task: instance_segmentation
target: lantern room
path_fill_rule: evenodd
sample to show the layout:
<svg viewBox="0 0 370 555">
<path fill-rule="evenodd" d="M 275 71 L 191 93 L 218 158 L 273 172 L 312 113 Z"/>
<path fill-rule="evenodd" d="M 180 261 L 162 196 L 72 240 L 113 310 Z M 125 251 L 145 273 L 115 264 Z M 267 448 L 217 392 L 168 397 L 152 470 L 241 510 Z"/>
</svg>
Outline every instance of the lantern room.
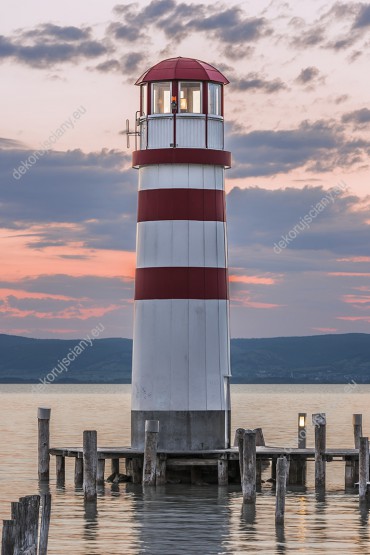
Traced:
<svg viewBox="0 0 370 555">
<path fill-rule="evenodd" d="M 140 149 L 188 148 L 224 150 L 223 87 L 229 82 L 222 73 L 208 63 L 198 60 L 188 58 L 178 57 L 162 61 L 148 70 L 135 83 L 141 88 L 140 101 L 140 111 L 137 119 L 138 131 L 140 138 Z"/>
</svg>

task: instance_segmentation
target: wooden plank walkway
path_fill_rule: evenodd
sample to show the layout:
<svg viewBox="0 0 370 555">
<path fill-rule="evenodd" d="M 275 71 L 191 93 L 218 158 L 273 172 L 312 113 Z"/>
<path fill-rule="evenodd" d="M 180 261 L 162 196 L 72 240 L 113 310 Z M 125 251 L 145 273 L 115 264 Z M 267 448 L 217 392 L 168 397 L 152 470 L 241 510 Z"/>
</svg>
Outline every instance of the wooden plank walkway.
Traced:
<svg viewBox="0 0 370 555">
<path fill-rule="evenodd" d="M 281 456 L 289 456 L 306 459 L 315 459 L 315 448 L 309 448 L 301 449 L 272 446 L 256 447 L 256 457 L 269 459 Z M 168 457 L 181 458 L 199 458 L 218 459 L 220 455 L 226 455 L 229 460 L 239 460 L 239 453 L 237 448 L 231 448 L 222 450 L 184 451 L 162 451 L 158 450 L 158 454 L 164 454 Z M 133 449 L 129 447 L 98 447 L 98 458 L 103 459 L 120 459 L 142 457 L 144 452 L 143 450 Z M 359 449 L 330 448 L 325 449 L 325 456 L 330 460 L 336 459 L 340 460 L 351 459 L 359 459 Z M 83 447 L 52 447 L 49 452 L 55 456 L 82 458 L 83 454 Z"/>
</svg>

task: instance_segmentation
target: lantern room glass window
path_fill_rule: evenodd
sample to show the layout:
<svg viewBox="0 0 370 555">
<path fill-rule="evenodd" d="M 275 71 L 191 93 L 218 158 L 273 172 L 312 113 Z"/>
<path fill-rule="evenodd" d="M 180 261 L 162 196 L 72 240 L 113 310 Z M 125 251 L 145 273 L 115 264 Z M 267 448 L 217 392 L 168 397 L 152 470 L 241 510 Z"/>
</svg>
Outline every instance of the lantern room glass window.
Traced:
<svg viewBox="0 0 370 555">
<path fill-rule="evenodd" d="M 147 113 L 147 84 L 143 84 L 142 86 L 141 84 L 141 116 L 145 116 Z"/>
<path fill-rule="evenodd" d="M 158 83 L 153 83 L 152 94 L 152 114 L 158 114 L 171 113 L 171 82 L 160 82 Z"/>
<path fill-rule="evenodd" d="M 201 82 L 181 82 L 179 86 L 179 106 L 178 108 L 180 113 L 195 113 L 199 114 L 202 112 L 201 107 L 202 103 L 201 94 Z"/>
<path fill-rule="evenodd" d="M 221 102 L 221 85 L 213 83 L 209 83 L 208 94 L 208 113 L 212 115 L 220 116 L 222 115 Z"/>
</svg>

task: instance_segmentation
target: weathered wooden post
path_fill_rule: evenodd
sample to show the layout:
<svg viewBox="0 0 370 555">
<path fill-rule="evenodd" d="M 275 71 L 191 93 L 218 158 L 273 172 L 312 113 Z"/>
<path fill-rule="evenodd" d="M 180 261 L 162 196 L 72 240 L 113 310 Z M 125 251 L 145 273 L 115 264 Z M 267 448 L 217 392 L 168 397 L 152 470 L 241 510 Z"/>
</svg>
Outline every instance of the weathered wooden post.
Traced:
<svg viewBox="0 0 370 555">
<path fill-rule="evenodd" d="M 48 540 L 49 532 L 50 521 L 51 511 L 51 494 L 43 494 L 41 500 L 41 505 L 42 509 L 41 516 L 40 534 L 39 541 L 39 555 L 47 555 Z"/>
<path fill-rule="evenodd" d="M 369 477 L 369 442 L 368 437 L 360 437 L 359 456 L 359 498 L 360 502 L 364 502 L 367 497 L 367 492 Z"/>
<path fill-rule="evenodd" d="M 218 461 L 218 485 L 220 486 L 224 486 L 228 485 L 228 460 L 227 455 L 228 454 L 224 453 L 219 456 Z"/>
<path fill-rule="evenodd" d="M 326 416 L 324 413 L 312 414 L 312 421 L 315 427 L 315 488 L 319 491 L 325 490 L 326 480 Z"/>
<path fill-rule="evenodd" d="M 348 490 L 353 489 L 354 485 L 358 479 L 358 477 L 356 481 L 355 476 L 355 466 L 356 464 L 358 470 L 358 461 L 354 461 L 352 457 L 345 457 L 345 490 Z"/>
<path fill-rule="evenodd" d="M 239 463 L 240 475 L 241 483 L 242 485 L 243 469 L 243 445 L 244 429 L 242 428 L 238 428 L 235 433 L 234 446 L 238 447 L 239 457 Z"/>
<path fill-rule="evenodd" d="M 104 485 L 105 462 L 105 459 L 103 458 L 98 458 L 97 465 L 97 485 L 101 485 L 100 486 Z"/>
<path fill-rule="evenodd" d="M 276 525 L 284 525 L 285 505 L 286 487 L 288 471 L 288 462 L 286 458 L 282 456 L 277 459 L 277 471 L 276 494 L 275 521 Z"/>
<path fill-rule="evenodd" d="M 133 484 L 140 484 L 142 481 L 143 474 L 142 465 L 142 458 L 137 457 L 133 457 L 131 463 L 131 470 L 132 474 L 131 475 Z"/>
<path fill-rule="evenodd" d="M 75 457 L 75 462 L 74 483 L 76 488 L 81 488 L 83 485 L 83 458 L 79 457 Z"/>
<path fill-rule="evenodd" d="M 22 502 L 11 502 L 11 517 L 14 522 L 14 553 L 19 554 L 24 547 L 24 508 Z"/>
<path fill-rule="evenodd" d="M 1 555 L 14 555 L 15 551 L 15 524 L 14 520 L 3 520 L 2 538 L 2 542 Z"/>
<path fill-rule="evenodd" d="M 85 501 L 92 501 L 96 499 L 97 491 L 96 492 L 97 470 L 97 463 L 98 459 L 97 450 L 97 431 L 83 431 L 83 465 L 84 469 L 83 476 L 83 488 Z"/>
<path fill-rule="evenodd" d="M 145 485 L 154 486 L 156 483 L 156 473 L 157 455 L 157 451 L 159 427 L 159 420 L 145 420 L 145 439 L 144 452 L 143 475 L 142 483 Z"/>
<path fill-rule="evenodd" d="M 38 544 L 39 513 L 40 509 L 40 495 L 33 495 L 31 496 L 26 496 L 20 500 L 24 503 L 25 519 L 25 527 L 26 531 L 25 536 L 26 546 L 30 551 L 31 554 L 35 553 L 36 555 Z"/>
<path fill-rule="evenodd" d="M 354 443 L 355 449 L 360 449 L 360 437 L 362 437 L 362 414 L 353 414 L 353 425 L 354 439 Z M 352 487 L 359 479 L 359 461 L 354 459 L 353 464 L 353 483 Z"/>
<path fill-rule="evenodd" d="M 111 474 L 115 474 L 118 475 L 120 471 L 120 462 L 119 458 L 115 458 L 117 459 L 111 459 Z"/>
<path fill-rule="evenodd" d="M 166 483 L 166 475 L 167 459 L 167 455 L 163 453 L 161 453 L 157 456 L 156 477 L 156 485 L 160 486 L 161 485 L 165 485 Z"/>
<path fill-rule="evenodd" d="M 65 483 L 65 457 L 57 454 L 56 459 L 56 476 L 57 486 L 60 487 L 64 487 Z"/>
<path fill-rule="evenodd" d="M 39 407 L 38 410 L 38 474 L 39 480 L 49 480 L 50 470 L 49 472 L 50 460 L 49 450 L 50 446 L 50 431 L 49 427 L 51 408 Z"/>
<path fill-rule="evenodd" d="M 258 490 L 259 491 L 260 491 L 262 483 L 262 459 L 257 457 L 256 462 L 256 486 Z M 257 428 L 255 429 L 256 435 L 256 447 L 261 447 L 265 446 L 265 441 L 262 428 Z"/>
<path fill-rule="evenodd" d="M 243 476 L 242 480 L 243 502 L 248 504 L 255 503 L 256 499 L 256 434 L 255 430 L 245 430 L 243 438 Z"/>
<path fill-rule="evenodd" d="M 359 449 L 360 447 L 360 439 L 362 436 L 362 414 L 353 414 L 353 421 L 354 441 L 355 449 Z"/>
</svg>

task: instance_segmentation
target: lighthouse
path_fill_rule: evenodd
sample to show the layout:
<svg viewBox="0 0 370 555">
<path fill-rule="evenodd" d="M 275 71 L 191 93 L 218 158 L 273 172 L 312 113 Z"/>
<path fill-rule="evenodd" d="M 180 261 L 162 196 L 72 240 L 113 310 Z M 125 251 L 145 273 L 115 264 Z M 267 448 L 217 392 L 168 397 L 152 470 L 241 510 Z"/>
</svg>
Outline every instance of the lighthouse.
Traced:
<svg viewBox="0 0 370 555">
<path fill-rule="evenodd" d="M 228 82 L 224 75 L 210 64 L 199 60 L 180 57 L 162 61 L 147 70 L 136 82 L 140 89 L 140 111 L 137 115 L 138 148 L 133 153 L 133 167 L 138 169 L 139 177 L 134 315 L 132 386 L 132 448 L 143 448 L 145 420 L 159 420 L 159 449 L 186 451 L 228 448 L 230 441 L 230 358 L 229 307 L 224 172 L 231 164 L 231 153 L 224 150 L 224 87 Z"/>
</svg>

